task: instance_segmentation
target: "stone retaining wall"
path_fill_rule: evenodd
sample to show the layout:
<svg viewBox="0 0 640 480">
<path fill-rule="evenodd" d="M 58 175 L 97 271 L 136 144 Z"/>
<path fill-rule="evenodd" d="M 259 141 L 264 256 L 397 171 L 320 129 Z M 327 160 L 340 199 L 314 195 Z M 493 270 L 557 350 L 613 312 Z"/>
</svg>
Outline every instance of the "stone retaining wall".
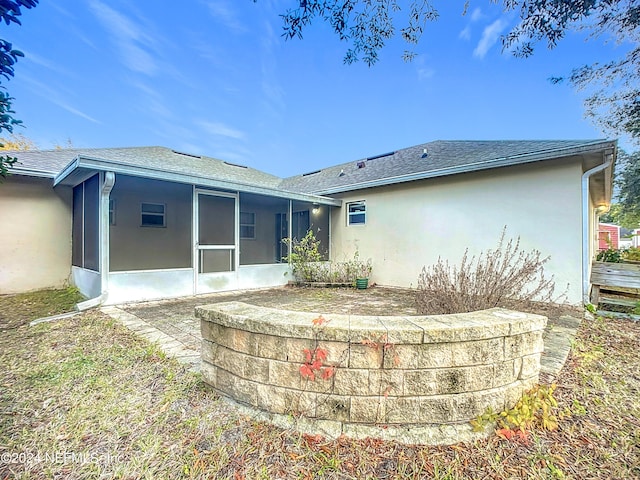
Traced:
<svg viewBox="0 0 640 480">
<path fill-rule="evenodd" d="M 234 400 L 249 412 L 279 425 L 335 437 L 344 434 L 358 438 L 369 436 L 413 443 L 446 444 L 469 440 L 484 435 L 472 431 L 469 421 L 491 408 L 498 412 L 513 406 L 524 391 L 537 383 L 546 317 L 499 309 L 493 309 L 463 314 L 431 316 L 377 316 L 329 315 L 324 318 L 312 313 L 285 311 L 234 302 L 229 302 L 195 308 L 202 330 L 202 372 L 205 382 L 221 394 Z"/>
</svg>

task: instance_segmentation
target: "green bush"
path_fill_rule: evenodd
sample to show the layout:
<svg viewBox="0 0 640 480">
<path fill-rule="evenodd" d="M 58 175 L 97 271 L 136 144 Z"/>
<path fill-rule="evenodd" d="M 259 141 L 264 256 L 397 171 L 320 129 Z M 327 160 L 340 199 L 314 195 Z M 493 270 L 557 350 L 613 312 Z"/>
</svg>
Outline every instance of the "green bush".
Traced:
<svg viewBox="0 0 640 480">
<path fill-rule="evenodd" d="M 622 257 L 624 260 L 639 261 L 640 261 L 640 248 L 636 247 L 632 247 L 627 249 L 622 252 Z"/>
<path fill-rule="evenodd" d="M 611 248 L 598 252 L 596 259 L 597 261 L 613 263 L 620 263 L 622 260 L 622 254 L 620 250 Z"/>
<path fill-rule="evenodd" d="M 355 284 L 356 278 L 369 278 L 372 270 L 371 258 L 365 261 L 361 260 L 357 251 L 352 258 L 343 262 L 323 262 L 323 257 L 319 249 L 320 242 L 310 229 L 302 240 L 283 238 L 283 243 L 287 244 L 291 253 L 283 259 L 291 263 L 294 277 L 297 281 L 304 282 L 339 283 Z"/>
</svg>

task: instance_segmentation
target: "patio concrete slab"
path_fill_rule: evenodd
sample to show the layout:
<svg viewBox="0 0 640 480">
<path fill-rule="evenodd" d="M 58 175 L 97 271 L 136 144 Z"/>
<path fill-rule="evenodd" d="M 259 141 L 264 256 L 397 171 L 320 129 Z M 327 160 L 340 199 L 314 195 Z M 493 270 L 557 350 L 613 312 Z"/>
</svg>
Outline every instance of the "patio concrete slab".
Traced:
<svg viewBox="0 0 640 480">
<path fill-rule="evenodd" d="M 196 371 L 200 369 L 200 346 L 201 342 L 200 325 L 194 314 L 195 307 L 222 302 L 238 301 L 285 310 L 297 310 L 318 313 L 330 320 L 331 314 L 388 315 L 416 315 L 414 296 L 416 290 L 377 287 L 366 290 L 344 289 L 302 289 L 282 287 L 278 288 L 218 293 L 167 300 L 103 307 L 102 311 L 143 337 L 158 344 L 168 356 L 174 357 Z M 550 317 L 544 335 L 545 348 L 541 361 L 541 372 L 547 381 L 552 381 L 565 364 L 580 323 L 579 310 L 570 315 L 551 312 L 540 312 Z"/>
</svg>

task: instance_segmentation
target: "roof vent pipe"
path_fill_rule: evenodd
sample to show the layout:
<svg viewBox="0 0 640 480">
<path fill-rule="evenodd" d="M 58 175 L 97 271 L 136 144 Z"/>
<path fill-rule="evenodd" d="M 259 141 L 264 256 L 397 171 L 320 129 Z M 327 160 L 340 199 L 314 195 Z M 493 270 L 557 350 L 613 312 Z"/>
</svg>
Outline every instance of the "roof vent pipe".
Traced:
<svg viewBox="0 0 640 480">
<path fill-rule="evenodd" d="M 428 157 L 428 152 L 427 148 L 424 148 L 423 151 L 421 158 L 425 158 Z"/>
</svg>

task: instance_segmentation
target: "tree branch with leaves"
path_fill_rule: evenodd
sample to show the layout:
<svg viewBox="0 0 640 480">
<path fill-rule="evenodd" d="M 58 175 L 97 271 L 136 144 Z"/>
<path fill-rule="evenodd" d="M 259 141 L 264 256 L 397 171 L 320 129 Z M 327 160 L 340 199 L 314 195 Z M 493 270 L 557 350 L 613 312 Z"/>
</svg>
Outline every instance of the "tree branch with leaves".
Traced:
<svg viewBox="0 0 640 480">
<path fill-rule="evenodd" d="M 22 52 L 13 48 L 12 44 L 4 39 L 0 39 L 0 82 L 10 80 L 14 75 L 14 67 L 19 58 L 25 56 Z M 38 0 L 0 0 L 0 20 L 4 21 L 6 25 L 15 24 L 21 25 L 20 17 L 22 13 L 21 10 L 23 7 L 28 9 L 33 8 L 38 4 Z M 0 84 L 0 135 L 4 131 L 9 133 L 13 133 L 14 127 L 23 123 L 14 117 L 15 112 L 12 108 L 12 103 L 14 98 L 9 95 L 5 87 Z M 17 162 L 17 158 L 6 155 L 0 157 L 0 180 L 7 177 L 10 168 Z"/>
<path fill-rule="evenodd" d="M 568 75 L 552 77 L 551 81 L 555 83 L 566 81 L 577 89 L 590 91 L 585 101 L 586 114 L 607 131 L 615 135 L 626 134 L 636 141 L 640 139 L 640 0 L 489 0 L 494 4 L 502 4 L 503 12 L 516 12 L 520 20 L 503 39 L 503 50 L 519 57 L 530 57 L 538 43 L 543 42 L 552 50 L 571 31 L 587 32 L 589 40 L 602 39 L 620 44 L 627 53 L 621 57 L 604 63 L 597 62 L 574 68 Z M 416 55 L 412 48 L 418 44 L 428 22 L 438 20 L 439 14 L 431 0 L 293 0 L 295 5 L 282 14 L 283 34 L 286 38 L 302 38 L 304 30 L 316 21 L 329 24 L 337 36 L 348 45 L 343 61 L 348 64 L 361 60 L 371 67 L 379 60 L 379 53 L 390 39 L 399 34 L 410 47 L 402 53 L 405 60 L 412 60 Z M 461 14 L 466 14 L 470 5 L 470 0 L 461 3 Z"/>
</svg>

